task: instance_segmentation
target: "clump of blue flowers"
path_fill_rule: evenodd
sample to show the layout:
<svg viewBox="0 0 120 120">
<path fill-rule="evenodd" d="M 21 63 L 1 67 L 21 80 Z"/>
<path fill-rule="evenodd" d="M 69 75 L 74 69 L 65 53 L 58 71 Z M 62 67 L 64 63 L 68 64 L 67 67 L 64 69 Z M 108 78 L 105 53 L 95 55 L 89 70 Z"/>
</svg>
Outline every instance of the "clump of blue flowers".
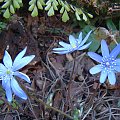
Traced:
<svg viewBox="0 0 120 120">
<path fill-rule="evenodd" d="M 14 61 L 14 63 L 11 58 L 11 57 L 7 51 L 6 50 L 3 58 L 3 63 L 4 64 L 0 63 L 0 77 L 2 81 L 2 85 L 6 92 L 7 99 L 10 103 L 12 100 L 12 95 L 13 93 L 17 96 L 25 100 L 27 99 L 27 95 L 26 94 L 21 88 L 16 80 L 15 76 L 19 77 L 19 78 L 23 79 L 28 82 L 30 83 L 31 82 L 29 77 L 25 74 L 21 72 L 17 71 L 22 68 L 30 62 L 32 61 L 35 56 L 36 55 L 25 56 L 24 58 L 24 56 L 26 52 L 27 47 L 19 53 L 16 57 Z"/>
<path fill-rule="evenodd" d="M 102 56 L 99 55 L 93 52 L 88 52 L 88 56 L 89 56 L 94 60 L 100 63 L 100 64 L 97 65 L 91 68 L 90 71 L 91 74 L 95 74 L 101 72 L 100 79 L 100 83 L 104 83 L 108 75 L 108 79 L 111 85 L 114 85 L 116 81 L 116 77 L 115 74 L 116 72 L 120 72 L 120 59 L 118 59 L 116 58 L 120 52 L 120 44 L 117 45 L 111 52 L 110 54 L 109 51 L 109 50 L 105 40 L 102 40 L 101 43 L 101 48 Z"/>
<path fill-rule="evenodd" d="M 88 48 L 91 43 L 92 42 L 90 42 L 86 44 L 85 44 L 88 39 L 88 38 L 90 35 L 92 31 L 90 31 L 83 40 L 82 36 L 82 32 L 81 31 L 77 40 L 74 36 L 70 35 L 69 38 L 69 40 L 70 44 L 66 43 L 62 41 L 59 42 L 59 44 L 63 47 L 59 48 L 54 48 L 53 51 L 54 53 L 61 54 L 65 54 L 70 53 L 76 50 L 82 50 Z"/>
</svg>

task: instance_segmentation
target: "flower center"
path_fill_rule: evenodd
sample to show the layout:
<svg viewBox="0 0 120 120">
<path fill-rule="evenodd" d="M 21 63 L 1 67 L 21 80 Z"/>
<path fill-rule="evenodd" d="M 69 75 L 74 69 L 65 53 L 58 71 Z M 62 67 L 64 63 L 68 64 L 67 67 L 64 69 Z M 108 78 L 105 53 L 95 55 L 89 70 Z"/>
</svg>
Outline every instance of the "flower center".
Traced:
<svg viewBox="0 0 120 120">
<path fill-rule="evenodd" d="M 107 66 L 108 66 L 109 68 L 110 64 L 107 60 L 106 65 Z"/>
<path fill-rule="evenodd" d="M 115 70 L 116 62 L 116 60 L 112 57 L 106 58 L 108 57 L 104 57 L 102 60 L 101 65 L 103 69 L 107 70 L 107 72 L 109 72 L 113 70 Z"/>
<path fill-rule="evenodd" d="M 72 45 L 73 49 L 74 48 L 78 47 L 76 45 Z"/>
<path fill-rule="evenodd" d="M 12 71 L 8 70 L 7 69 L 6 74 L 10 75 L 8 74 L 11 74 L 11 72 Z"/>
</svg>

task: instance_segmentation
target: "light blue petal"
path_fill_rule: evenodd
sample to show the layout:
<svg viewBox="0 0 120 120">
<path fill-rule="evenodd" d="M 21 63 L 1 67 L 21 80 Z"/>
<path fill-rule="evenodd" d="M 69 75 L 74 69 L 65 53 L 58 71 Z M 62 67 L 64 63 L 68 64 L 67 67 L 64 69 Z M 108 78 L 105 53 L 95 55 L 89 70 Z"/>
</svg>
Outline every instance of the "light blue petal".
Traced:
<svg viewBox="0 0 120 120">
<path fill-rule="evenodd" d="M 69 49 L 66 48 L 53 48 L 54 51 L 65 51 Z"/>
<path fill-rule="evenodd" d="M 5 78 L 7 79 L 2 80 L 2 85 L 6 92 L 6 96 L 8 101 L 11 102 L 12 100 L 12 92 L 10 84 L 10 78 L 8 77 Z"/>
<path fill-rule="evenodd" d="M 3 58 L 3 62 L 4 64 L 7 68 L 11 68 L 12 66 L 12 61 L 11 57 L 7 51 L 6 50 Z"/>
<path fill-rule="evenodd" d="M 88 39 L 92 31 L 92 29 L 86 36 L 83 40 L 80 45 L 83 46 L 81 45 L 85 45 L 84 44 Z"/>
<path fill-rule="evenodd" d="M 11 86 L 12 90 L 16 96 L 17 96 L 25 100 L 27 99 L 27 97 L 26 93 L 22 90 L 17 82 L 14 78 L 14 76 L 11 81 Z"/>
<path fill-rule="evenodd" d="M 114 85 L 116 81 L 116 77 L 114 72 L 111 71 L 110 73 L 109 71 L 108 78 L 111 85 Z"/>
<path fill-rule="evenodd" d="M 100 83 L 104 83 L 107 77 L 107 72 L 103 70 L 101 73 L 100 78 Z"/>
<path fill-rule="evenodd" d="M 88 48 L 92 42 L 91 42 L 87 44 L 86 44 L 81 47 L 80 46 L 78 50 L 83 50 Z"/>
<path fill-rule="evenodd" d="M 67 49 L 71 47 L 71 45 L 62 41 L 59 42 L 59 43 L 62 47 L 67 48 Z"/>
<path fill-rule="evenodd" d="M 120 59 L 116 59 L 116 63 L 119 67 L 120 65 Z"/>
<path fill-rule="evenodd" d="M 7 69 L 1 62 L 0 65 L 0 71 L 6 71 Z"/>
<path fill-rule="evenodd" d="M 14 75 L 22 79 L 23 79 L 28 82 L 31 83 L 30 78 L 25 74 L 21 72 L 17 71 L 12 74 Z"/>
<path fill-rule="evenodd" d="M 119 44 L 111 51 L 110 55 L 111 57 L 116 58 L 120 52 L 120 44 Z"/>
<path fill-rule="evenodd" d="M 65 54 L 72 52 L 73 51 L 62 51 L 58 52 L 54 51 L 54 53 L 58 54 L 62 54 L 60 55 Z"/>
<path fill-rule="evenodd" d="M 120 65 L 118 66 L 116 66 L 114 67 L 117 72 L 120 72 Z"/>
<path fill-rule="evenodd" d="M 99 65 L 101 64 L 97 65 L 93 67 L 88 71 L 92 74 L 94 74 L 99 73 L 102 69 L 101 65 Z"/>
<path fill-rule="evenodd" d="M 6 73 L 7 69 L 4 65 L 0 63 L 0 77 Z"/>
<path fill-rule="evenodd" d="M 100 63 L 101 61 L 102 63 L 102 57 L 99 55 L 93 52 L 88 52 L 88 56 L 94 60 Z"/>
<path fill-rule="evenodd" d="M 32 61 L 35 56 L 36 55 L 32 55 L 24 57 L 17 62 L 19 63 L 14 66 L 13 67 L 13 71 L 16 71 L 22 68 Z"/>
<path fill-rule="evenodd" d="M 107 44 L 105 40 L 102 40 L 101 42 L 101 46 L 102 56 L 105 57 L 109 57 L 109 50 Z"/>
<path fill-rule="evenodd" d="M 70 45 L 74 48 L 78 47 L 77 46 L 77 42 L 75 38 L 73 37 L 75 36 L 69 35 L 69 39 Z"/>
<path fill-rule="evenodd" d="M 82 32 L 81 31 L 77 40 L 79 45 L 82 41 Z"/>
<path fill-rule="evenodd" d="M 25 55 L 27 48 L 26 46 L 16 57 L 13 63 L 13 66 L 16 66 L 20 60 L 20 58 L 21 60 L 24 55 Z"/>
</svg>

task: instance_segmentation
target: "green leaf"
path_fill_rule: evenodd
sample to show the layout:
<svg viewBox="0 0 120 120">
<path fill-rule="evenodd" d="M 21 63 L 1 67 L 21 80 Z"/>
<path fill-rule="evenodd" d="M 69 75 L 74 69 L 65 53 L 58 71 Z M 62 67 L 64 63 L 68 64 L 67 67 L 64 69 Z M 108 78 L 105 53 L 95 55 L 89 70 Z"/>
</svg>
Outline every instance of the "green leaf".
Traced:
<svg viewBox="0 0 120 120">
<path fill-rule="evenodd" d="M 45 8 L 46 11 L 50 9 L 51 7 L 51 1 Z"/>
<path fill-rule="evenodd" d="M 64 6 L 65 6 L 64 2 L 62 1 L 60 1 L 61 5 Z"/>
<path fill-rule="evenodd" d="M 18 3 L 22 4 L 22 0 L 17 0 Z"/>
<path fill-rule="evenodd" d="M 112 32 L 118 31 L 117 30 L 117 29 L 115 25 L 112 20 L 113 19 L 108 19 L 106 22 L 108 29 L 112 30 Z"/>
<path fill-rule="evenodd" d="M 0 2 L 3 2 L 5 0 L 0 0 Z"/>
<path fill-rule="evenodd" d="M 80 110 L 76 108 L 73 110 L 73 114 L 74 120 L 79 120 L 79 114 Z"/>
<path fill-rule="evenodd" d="M 77 11 L 75 13 L 77 20 L 79 20 L 80 22 L 81 19 Z"/>
<path fill-rule="evenodd" d="M 2 29 L 6 28 L 6 26 L 7 24 L 3 22 L 0 22 L 0 29 Z M 1 88 L 0 87 L 0 89 L 1 89 Z"/>
<path fill-rule="evenodd" d="M 69 5 L 66 5 L 64 6 L 67 11 L 69 12 L 70 10 Z"/>
<path fill-rule="evenodd" d="M 0 100 L 0 105 L 4 104 L 4 101 L 2 100 Z"/>
<path fill-rule="evenodd" d="M 91 51 L 96 52 L 100 46 L 100 40 L 98 40 L 96 39 L 95 34 L 92 33 L 89 37 L 87 41 L 87 42 L 91 42 L 92 40 L 92 44 L 90 45 L 88 50 Z M 90 30 L 95 29 L 95 27 L 93 26 L 88 25 L 82 30 L 83 34 L 83 39 L 85 37 Z"/>
<path fill-rule="evenodd" d="M 29 5 L 31 5 L 35 3 L 37 1 L 35 0 L 31 0 L 29 3 Z"/>
<path fill-rule="evenodd" d="M 89 13 L 87 13 L 90 18 L 93 18 L 93 15 Z"/>
<path fill-rule="evenodd" d="M 18 107 L 14 101 L 12 104 L 12 107 L 15 109 L 19 108 Z"/>
<path fill-rule="evenodd" d="M 58 10 L 57 5 L 56 6 L 55 2 L 53 2 L 52 5 L 54 9 L 54 10 Z"/>
<path fill-rule="evenodd" d="M 112 41 L 109 46 L 109 47 L 111 51 L 116 47 L 116 43 L 113 41 Z M 120 38 L 119 36 L 116 40 L 119 44 L 120 42 Z M 116 57 L 120 58 L 120 54 Z"/>
<path fill-rule="evenodd" d="M 19 3 L 15 0 L 13 0 L 13 2 L 14 8 L 18 8 L 19 10 L 20 6 Z"/>
<path fill-rule="evenodd" d="M 35 4 L 31 4 L 33 5 L 30 5 L 28 10 L 31 11 L 34 9 Z"/>
<path fill-rule="evenodd" d="M 83 12 L 83 20 L 87 21 L 87 18 L 85 14 Z"/>
<path fill-rule="evenodd" d="M 92 44 L 90 45 L 88 50 L 91 51 L 96 52 L 98 49 L 100 45 L 100 41 L 94 39 L 94 37 L 90 37 L 89 39 L 92 39 Z"/>
<path fill-rule="evenodd" d="M 42 10 L 43 8 L 40 2 L 41 1 L 37 1 L 37 7 Z"/>
<path fill-rule="evenodd" d="M 39 0 L 41 4 L 42 5 L 46 5 L 44 1 L 45 0 Z"/>
<path fill-rule="evenodd" d="M 53 6 L 49 9 L 48 14 L 48 16 L 53 16 L 54 15 L 54 11 Z"/>
<path fill-rule="evenodd" d="M 10 17 L 10 13 L 8 8 L 7 8 L 3 15 L 5 18 L 9 18 Z"/>
<path fill-rule="evenodd" d="M 15 12 L 13 5 L 11 3 L 10 7 L 10 11 L 13 15 Z"/>
<path fill-rule="evenodd" d="M 62 21 L 65 22 L 69 20 L 69 17 L 67 11 L 65 10 L 62 16 Z"/>
<path fill-rule="evenodd" d="M 2 8 L 7 8 L 9 6 L 10 2 L 8 0 L 6 3 L 2 5 Z"/>
<path fill-rule="evenodd" d="M 56 4 L 56 6 L 58 6 L 58 2 L 55 0 L 52 2 Z"/>
<path fill-rule="evenodd" d="M 82 10 L 77 8 L 76 9 L 79 13 L 79 15 L 83 14 Z"/>
<path fill-rule="evenodd" d="M 38 10 L 36 6 L 36 4 L 34 8 L 34 9 L 31 15 L 33 17 L 39 16 L 38 15 Z"/>
<path fill-rule="evenodd" d="M 62 7 L 60 11 L 61 15 L 64 11 L 64 7 Z"/>
</svg>

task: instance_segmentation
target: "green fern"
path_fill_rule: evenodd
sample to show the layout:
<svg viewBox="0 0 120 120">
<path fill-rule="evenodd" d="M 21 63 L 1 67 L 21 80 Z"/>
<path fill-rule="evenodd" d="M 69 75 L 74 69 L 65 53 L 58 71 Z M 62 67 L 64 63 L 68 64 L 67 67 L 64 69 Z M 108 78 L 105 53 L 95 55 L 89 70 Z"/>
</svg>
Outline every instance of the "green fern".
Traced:
<svg viewBox="0 0 120 120">
<path fill-rule="evenodd" d="M 4 3 L 3 4 L 1 8 L 5 10 L 4 14 L 2 15 L 6 18 L 8 18 L 12 15 L 10 14 L 14 14 L 17 8 L 18 10 L 22 5 L 22 0 L 4 0 Z M 2 0 L 2 1 L 3 1 L 3 0 Z"/>
<path fill-rule="evenodd" d="M 60 0 L 47 0 L 45 4 L 45 0 L 30 0 L 29 2 L 29 6 L 28 10 L 31 12 L 31 16 L 34 17 L 38 16 L 39 12 L 39 10 L 43 10 L 47 11 L 47 15 L 49 16 L 53 16 L 55 15 L 55 11 L 59 11 L 61 15 L 62 19 L 63 22 L 67 22 L 70 18 L 70 14 L 73 13 L 75 14 L 76 18 L 78 21 L 82 20 L 87 21 L 89 16 L 90 18 L 94 17 L 89 13 L 84 12 L 83 8 L 79 8 L 71 4 L 66 1 Z M 15 14 L 16 10 L 16 9 L 20 9 L 23 5 L 22 0 L 0 0 L 0 2 L 3 2 L 3 4 L 1 8 L 4 10 L 3 16 L 6 18 L 8 18 L 13 14 Z"/>
</svg>

